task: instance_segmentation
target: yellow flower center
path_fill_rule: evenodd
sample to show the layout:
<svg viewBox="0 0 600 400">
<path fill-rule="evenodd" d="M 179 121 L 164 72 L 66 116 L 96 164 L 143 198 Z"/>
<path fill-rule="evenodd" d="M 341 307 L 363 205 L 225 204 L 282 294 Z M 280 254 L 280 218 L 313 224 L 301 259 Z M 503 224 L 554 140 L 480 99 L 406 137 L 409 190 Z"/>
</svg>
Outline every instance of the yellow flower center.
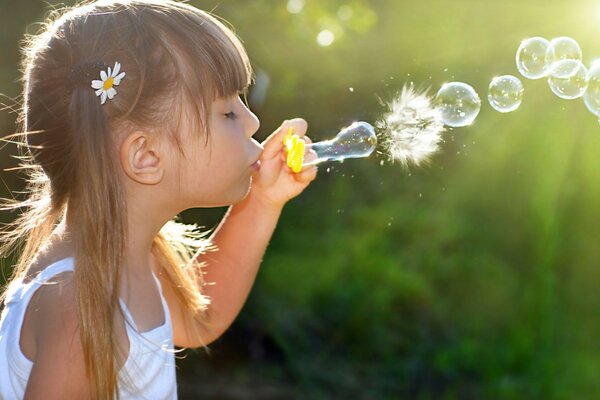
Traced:
<svg viewBox="0 0 600 400">
<path fill-rule="evenodd" d="M 104 83 L 103 88 L 104 90 L 108 90 L 113 87 L 114 79 L 115 78 L 109 77 Z"/>
</svg>

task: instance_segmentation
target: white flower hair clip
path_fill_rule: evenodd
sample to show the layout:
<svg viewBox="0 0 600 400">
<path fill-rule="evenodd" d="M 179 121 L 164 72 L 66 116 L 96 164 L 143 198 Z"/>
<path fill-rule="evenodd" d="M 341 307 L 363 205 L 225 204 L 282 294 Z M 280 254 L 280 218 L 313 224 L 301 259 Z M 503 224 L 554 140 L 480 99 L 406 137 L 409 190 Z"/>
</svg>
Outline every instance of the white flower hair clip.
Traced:
<svg viewBox="0 0 600 400">
<path fill-rule="evenodd" d="M 101 98 L 101 104 L 105 104 L 107 98 L 112 99 L 118 93 L 114 87 L 119 85 L 121 81 L 125 76 L 125 72 L 120 72 L 121 65 L 119 62 L 115 62 L 114 68 L 108 67 L 108 71 L 102 70 L 101 69 L 100 74 L 101 80 L 93 80 L 90 86 L 94 89 L 96 89 L 95 94 Z"/>
</svg>

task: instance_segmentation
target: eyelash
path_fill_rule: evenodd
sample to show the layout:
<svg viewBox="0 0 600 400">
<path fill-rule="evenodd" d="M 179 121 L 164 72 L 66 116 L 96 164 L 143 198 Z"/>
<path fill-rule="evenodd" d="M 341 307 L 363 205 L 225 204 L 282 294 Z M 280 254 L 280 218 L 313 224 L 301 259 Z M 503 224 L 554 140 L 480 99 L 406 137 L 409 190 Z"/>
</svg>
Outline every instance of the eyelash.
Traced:
<svg viewBox="0 0 600 400">
<path fill-rule="evenodd" d="M 226 118 L 233 120 L 235 120 L 237 117 L 235 113 L 236 112 L 229 112 L 225 114 L 224 114 Z"/>
</svg>

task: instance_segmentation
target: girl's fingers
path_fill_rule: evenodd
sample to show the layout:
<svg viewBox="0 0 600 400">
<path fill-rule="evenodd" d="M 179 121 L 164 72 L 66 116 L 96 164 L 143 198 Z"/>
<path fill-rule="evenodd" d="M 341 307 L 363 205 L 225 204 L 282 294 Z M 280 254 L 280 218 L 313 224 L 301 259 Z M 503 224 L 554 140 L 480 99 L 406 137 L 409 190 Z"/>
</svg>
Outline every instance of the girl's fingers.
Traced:
<svg viewBox="0 0 600 400">
<path fill-rule="evenodd" d="M 297 182 L 304 183 L 308 184 L 309 183 L 316 179 L 317 174 L 318 170 L 316 166 L 312 166 L 307 168 L 296 174 L 295 174 L 294 178 L 295 178 Z"/>
<path fill-rule="evenodd" d="M 314 150 L 310 149 L 306 151 L 304 157 L 304 164 L 308 164 L 313 162 L 313 161 L 317 160 L 318 156 L 316 152 Z"/>
<path fill-rule="evenodd" d="M 281 126 L 262 143 L 264 148 L 261 158 L 266 159 L 270 159 L 274 157 L 279 153 L 280 153 L 283 147 L 283 140 L 289 129 L 292 127 L 293 133 L 303 138 L 307 130 L 307 125 L 306 121 L 300 118 L 293 119 L 284 121 Z"/>
</svg>

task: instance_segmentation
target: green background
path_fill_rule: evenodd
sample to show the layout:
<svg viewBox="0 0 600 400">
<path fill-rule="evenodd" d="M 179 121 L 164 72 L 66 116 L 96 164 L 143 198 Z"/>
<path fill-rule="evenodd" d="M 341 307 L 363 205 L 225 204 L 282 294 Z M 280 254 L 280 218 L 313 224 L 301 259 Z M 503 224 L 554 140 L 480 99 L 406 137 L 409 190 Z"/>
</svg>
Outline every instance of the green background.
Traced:
<svg viewBox="0 0 600 400">
<path fill-rule="evenodd" d="M 570 36 L 580 41 L 587 66 L 600 52 L 600 4 L 585 0 L 425 0 L 421 1 L 359 0 L 345 2 L 308 0 L 300 14 L 289 13 L 286 1 L 234 1 L 189 1 L 195 6 L 212 11 L 231 22 L 244 41 L 256 71 L 270 77 L 265 100 L 250 104 L 261 120 L 259 139 L 266 137 L 284 119 L 300 116 L 309 122 L 309 134 L 314 140 L 327 139 L 354 120 L 376 121 L 384 111 L 379 99 L 387 101 L 409 81 L 434 93 L 445 82 L 456 80 L 472 84 L 484 102 L 475 125 L 446 132 L 442 149 L 427 167 L 406 170 L 385 160 L 385 155 L 321 166 L 318 179 L 305 192 L 286 206 L 247 304 L 230 330 L 211 346 L 212 352 L 188 351 L 178 366 L 180 398 L 267 399 L 283 398 L 546 399 L 600 398 L 600 290 L 600 249 L 600 125 L 579 100 L 565 101 L 553 96 L 545 82 L 522 79 L 526 89 L 522 106 L 515 113 L 499 114 L 486 103 L 487 87 L 494 75 L 517 74 L 513 57 L 522 38 Z M 19 95 L 18 73 L 19 41 L 25 32 L 33 33 L 52 2 L 0 0 L 0 92 L 11 98 Z M 181 218 L 213 228 L 224 210 L 187 210 Z M 22 187 L 17 174 L 2 171 L 2 198 Z M 14 132 L 14 113 L 0 112 L 0 135 Z M 323 28 L 332 30 L 337 38 L 328 48 L 317 45 L 316 36 Z M 0 167 L 16 166 L 13 146 L 1 149 Z M 15 216 L 2 212 L 2 222 Z"/>
</svg>

